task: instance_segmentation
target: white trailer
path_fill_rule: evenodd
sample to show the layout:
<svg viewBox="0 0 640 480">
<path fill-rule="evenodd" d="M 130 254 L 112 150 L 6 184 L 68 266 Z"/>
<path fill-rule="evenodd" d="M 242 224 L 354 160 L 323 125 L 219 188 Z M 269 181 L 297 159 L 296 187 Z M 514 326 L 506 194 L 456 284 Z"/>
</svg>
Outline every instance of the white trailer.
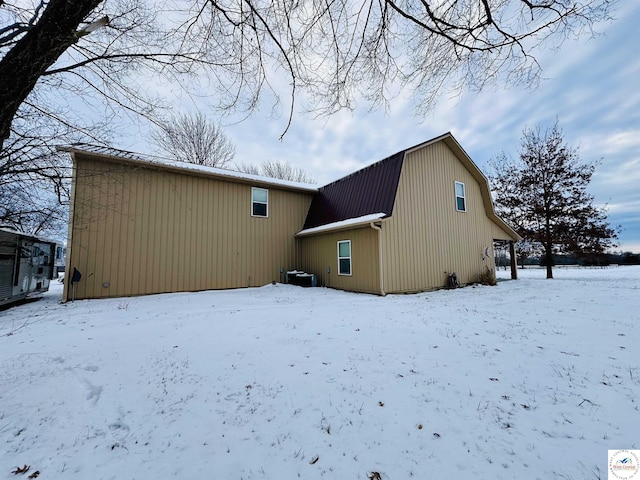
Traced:
<svg viewBox="0 0 640 480">
<path fill-rule="evenodd" d="M 0 228 L 0 306 L 21 300 L 31 295 L 47 291 L 54 273 L 55 243 L 19 232 Z"/>
</svg>

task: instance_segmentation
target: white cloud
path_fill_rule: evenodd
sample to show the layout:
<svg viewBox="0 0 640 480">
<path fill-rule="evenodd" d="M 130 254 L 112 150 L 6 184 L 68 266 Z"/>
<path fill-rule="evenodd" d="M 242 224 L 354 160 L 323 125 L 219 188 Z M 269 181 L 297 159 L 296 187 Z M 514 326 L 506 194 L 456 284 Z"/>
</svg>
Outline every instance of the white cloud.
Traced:
<svg viewBox="0 0 640 480">
<path fill-rule="evenodd" d="M 283 115 L 273 118 L 268 97 L 262 108 L 242 123 L 228 125 L 227 131 L 237 145 L 237 161 L 258 163 L 268 159 L 285 160 L 317 177 L 321 185 L 403 149 L 448 131 L 453 133 L 480 168 L 486 169 L 486 160 L 502 151 L 517 155 L 522 129 L 540 124 L 550 125 L 558 118 L 570 145 L 578 147 L 582 159 L 588 161 L 604 159 L 593 178 L 591 189 L 600 203 L 608 202 L 613 223 L 631 210 L 637 209 L 640 195 L 637 185 L 640 178 L 640 91 L 637 80 L 640 76 L 640 56 L 636 54 L 640 41 L 640 2 L 619 3 L 614 23 L 597 26 L 607 34 L 586 40 L 568 40 L 560 49 L 541 51 L 539 56 L 545 79 L 533 90 L 490 86 L 480 93 L 465 93 L 460 97 L 445 92 L 431 113 L 422 119 L 413 116 L 413 106 L 417 100 L 411 91 L 403 91 L 392 101 L 387 115 L 380 111 L 369 112 L 363 104 L 353 112 L 345 111 L 327 118 L 313 118 L 308 114 L 296 114 L 293 125 L 282 141 L 277 140 L 287 124 L 285 104 Z M 640 220 L 624 217 L 629 232 L 640 244 Z M 206 109 L 206 102 L 175 95 L 176 105 L 199 104 Z M 286 87 L 288 79 L 283 77 L 274 83 L 279 87 Z M 171 85 L 162 85 L 163 91 L 171 92 Z"/>
</svg>

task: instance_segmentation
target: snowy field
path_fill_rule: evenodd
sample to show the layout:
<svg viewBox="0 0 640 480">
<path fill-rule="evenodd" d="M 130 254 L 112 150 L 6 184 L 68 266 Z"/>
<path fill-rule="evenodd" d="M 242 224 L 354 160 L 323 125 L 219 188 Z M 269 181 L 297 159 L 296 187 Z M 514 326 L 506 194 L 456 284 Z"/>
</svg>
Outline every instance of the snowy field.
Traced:
<svg viewBox="0 0 640 480">
<path fill-rule="evenodd" d="M 544 280 L 544 270 L 520 270 L 521 280 L 455 290 L 383 297 L 280 285 L 250 289 L 60 303 L 61 285 L 57 284 L 40 300 L 0 312 L 0 479 L 25 479 L 38 470 L 40 479 L 340 479 L 386 480 L 427 479 L 607 479 L 607 449 L 640 449 L 640 267 L 612 267 L 605 269 L 555 269 L 556 280 Z M 12 470 L 28 464 L 28 473 L 15 475 Z"/>
</svg>

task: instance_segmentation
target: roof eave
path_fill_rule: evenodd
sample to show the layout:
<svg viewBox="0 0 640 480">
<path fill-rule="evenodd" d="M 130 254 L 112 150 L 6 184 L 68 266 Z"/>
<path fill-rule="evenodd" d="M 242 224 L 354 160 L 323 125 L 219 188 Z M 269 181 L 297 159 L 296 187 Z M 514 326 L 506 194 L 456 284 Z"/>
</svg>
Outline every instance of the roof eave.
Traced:
<svg viewBox="0 0 640 480">
<path fill-rule="evenodd" d="M 356 222 L 345 224 L 340 224 L 343 222 L 335 222 L 340 225 L 331 226 L 331 224 L 324 226 L 315 227 L 301 231 L 295 234 L 295 237 L 300 238 L 323 235 L 333 233 L 363 228 L 370 226 L 373 223 L 379 223 L 389 218 L 386 214 L 377 214 L 380 216 L 366 216 L 369 217 Z"/>
<path fill-rule="evenodd" d="M 212 167 L 205 167 L 194 165 L 175 165 L 167 163 L 156 162 L 139 158 L 132 158 L 120 156 L 114 154 L 100 153 L 72 147 L 57 147 L 58 151 L 62 151 L 70 154 L 75 161 L 77 155 L 85 157 L 99 159 L 106 162 L 124 164 L 136 165 L 142 168 L 161 170 L 187 175 L 218 179 L 218 180 L 264 187 L 308 193 L 316 193 L 319 189 L 314 186 L 306 184 L 298 184 L 291 182 L 232 171 L 228 173 Z"/>
</svg>

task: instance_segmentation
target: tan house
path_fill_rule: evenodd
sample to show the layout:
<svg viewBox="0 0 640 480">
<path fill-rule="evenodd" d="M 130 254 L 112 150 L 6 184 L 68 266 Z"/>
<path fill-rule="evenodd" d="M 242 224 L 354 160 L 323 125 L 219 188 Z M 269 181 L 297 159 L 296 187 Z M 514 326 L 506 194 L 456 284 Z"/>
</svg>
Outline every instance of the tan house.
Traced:
<svg viewBox="0 0 640 480">
<path fill-rule="evenodd" d="M 398 153 L 322 188 L 301 184 L 190 164 L 144 158 L 131 153 L 95 147 L 68 148 L 74 163 L 67 261 L 67 272 L 77 268 L 83 276 L 74 288 L 66 281 L 64 299 L 81 299 L 258 286 L 286 279 L 286 272 L 297 268 L 316 275 L 318 284 L 346 290 L 379 294 L 422 291 L 446 286 L 448 274 L 455 272 L 461 284 L 476 282 L 484 271 L 494 269 L 493 240 L 516 241 L 521 237 L 494 213 L 487 180 L 450 133 Z"/>
</svg>

